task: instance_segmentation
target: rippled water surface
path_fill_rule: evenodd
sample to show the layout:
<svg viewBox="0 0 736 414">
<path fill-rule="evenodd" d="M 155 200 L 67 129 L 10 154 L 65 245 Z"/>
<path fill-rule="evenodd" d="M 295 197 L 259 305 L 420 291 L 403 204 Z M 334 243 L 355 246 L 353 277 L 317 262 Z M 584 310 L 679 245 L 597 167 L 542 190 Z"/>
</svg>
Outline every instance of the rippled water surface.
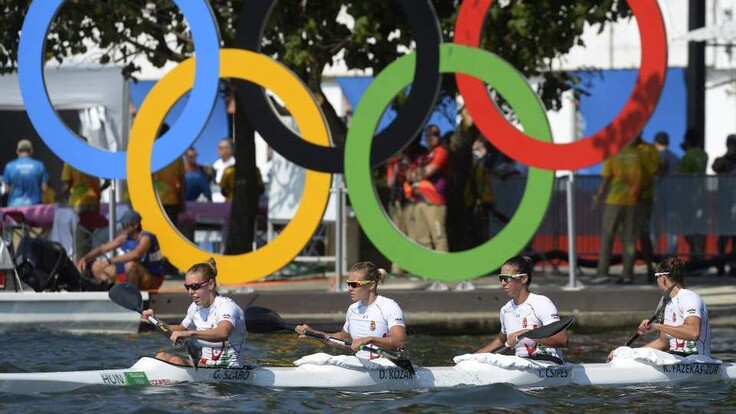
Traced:
<svg viewBox="0 0 736 414">
<path fill-rule="evenodd" d="M 67 393 L 51 395 L 16 395 L 0 394 L 0 412 L 7 412 L 177 412 L 286 412 L 309 411 L 330 412 L 355 411 L 424 413 L 512 411 L 533 412 L 655 412 L 736 412 L 736 383 L 716 383 L 712 384 L 662 385 L 645 385 L 611 388 L 573 386 L 547 389 L 520 390 L 504 384 L 462 389 L 410 392 L 363 393 L 328 390 L 273 390 L 237 385 L 184 384 L 165 388 L 126 388 L 90 387 Z M 0 372 L 87 370 L 129 367 L 141 356 L 150 355 L 161 349 L 171 350 L 164 338 L 155 333 L 125 336 L 97 335 L 77 335 L 40 331 L 0 332 Z M 252 359 L 262 365 L 290 366 L 292 361 L 310 353 L 325 351 L 318 343 L 311 341 L 298 341 L 294 335 L 287 334 L 249 335 L 247 352 Z M 410 337 L 411 358 L 419 365 L 452 365 L 452 356 L 474 351 L 490 338 L 475 336 L 438 336 L 416 335 Z M 626 340 L 632 332 L 612 332 L 593 335 L 573 334 L 566 355 L 571 362 L 599 362 L 608 352 Z M 714 357 L 731 361 L 736 360 L 736 329 L 715 329 L 713 347 Z"/>
</svg>

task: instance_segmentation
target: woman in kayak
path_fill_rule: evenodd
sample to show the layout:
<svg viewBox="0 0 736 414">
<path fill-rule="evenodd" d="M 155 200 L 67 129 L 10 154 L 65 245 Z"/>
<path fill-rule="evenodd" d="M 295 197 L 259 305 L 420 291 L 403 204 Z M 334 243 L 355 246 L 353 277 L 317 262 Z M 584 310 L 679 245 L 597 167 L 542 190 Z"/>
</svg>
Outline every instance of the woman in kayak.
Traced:
<svg viewBox="0 0 736 414">
<path fill-rule="evenodd" d="M 518 257 L 509 258 L 503 265 L 499 275 L 500 285 L 511 299 L 501 309 L 500 313 L 501 331 L 489 344 L 477 351 L 477 353 L 489 352 L 504 345 L 515 350 L 516 356 L 533 359 L 550 361 L 563 364 L 563 356 L 561 348 L 567 345 L 568 338 L 566 329 L 550 337 L 536 341 L 528 338 L 516 339 L 519 335 L 530 330 L 541 327 L 560 320 L 557 309 L 553 302 L 545 296 L 529 292 L 529 285 L 532 281 L 533 263 L 529 257 Z"/>
<path fill-rule="evenodd" d="M 671 301 L 666 305 L 660 322 L 654 322 L 649 325 L 649 320 L 643 320 L 639 326 L 638 333 L 642 334 L 659 331 L 657 338 L 644 346 L 664 351 L 681 356 L 687 356 L 695 354 L 710 356 L 711 350 L 711 332 L 707 308 L 701 297 L 696 293 L 685 288 L 684 277 L 684 264 L 679 258 L 669 257 L 660 262 L 655 273 L 657 284 L 660 290 L 665 291 L 674 285 L 670 293 Z"/>
<path fill-rule="evenodd" d="M 406 331 L 402 310 L 395 301 L 378 294 L 378 284 L 385 279 L 388 272 L 370 262 L 361 262 L 356 264 L 350 269 L 347 284 L 351 299 L 354 303 L 347 309 L 346 320 L 342 331 L 327 335 L 352 343 L 351 348 L 357 352 L 362 345 L 374 345 L 390 351 L 395 351 L 403 349 L 405 345 Z M 297 326 L 296 330 L 303 336 L 304 330 L 311 329 L 307 324 Z"/>
<path fill-rule="evenodd" d="M 190 338 L 197 339 L 202 346 L 202 356 L 198 364 L 204 366 L 243 367 L 243 348 L 246 332 L 243 311 L 233 300 L 218 294 L 216 280 L 217 272 L 215 260 L 211 258 L 206 262 L 193 265 L 186 273 L 184 286 L 193 303 L 189 306 L 186 316 L 179 325 L 168 326 L 173 332 L 170 339 L 175 344 Z M 188 365 L 183 359 L 164 352 L 159 352 L 156 358 L 175 364 Z M 141 320 L 148 323 L 148 316 L 155 316 L 153 310 L 149 309 L 143 312 Z"/>
</svg>

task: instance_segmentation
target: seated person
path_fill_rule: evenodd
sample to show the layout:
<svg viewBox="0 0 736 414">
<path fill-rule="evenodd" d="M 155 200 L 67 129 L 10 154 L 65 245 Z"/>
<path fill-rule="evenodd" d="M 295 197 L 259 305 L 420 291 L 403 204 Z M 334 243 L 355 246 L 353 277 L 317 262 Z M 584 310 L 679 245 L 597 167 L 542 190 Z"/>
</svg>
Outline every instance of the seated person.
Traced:
<svg viewBox="0 0 736 414">
<path fill-rule="evenodd" d="M 560 320 L 556 306 L 548 297 L 530 292 L 529 287 L 532 280 L 533 262 L 529 257 L 513 257 L 503 264 L 499 278 L 501 287 L 511 299 L 500 310 L 501 332 L 489 344 L 477 351 L 477 353 L 489 352 L 504 344 L 509 348 L 515 351 L 515 356 L 537 360 L 551 361 L 559 364 L 563 363 L 562 347 L 567 346 L 568 338 L 566 329 L 550 337 L 536 341 L 529 338 L 518 339 L 519 335 L 529 330 L 538 328 Z"/>
<path fill-rule="evenodd" d="M 661 261 L 658 266 L 655 275 L 658 288 L 664 292 L 674 285 L 670 293 L 671 301 L 666 305 L 663 313 L 664 317 L 661 321 L 649 323 L 649 320 L 642 320 L 637 331 L 641 335 L 656 332 L 657 337 L 642 348 L 652 348 L 672 354 L 684 357 L 696 354 L 710 357 L 712 332 L 710 326 L 707 307 L 701 297 L 693 291 L 685 288 L 685 265 L 678 257 L 668 257 Z M 608 357 L 607 362 L 612 361 L 614 354 L 613 350 Z"/>
<path fill-rule="evenodd" d="M 164 266 L 162 253 L 155 235 L 142 229 L 140 214 L 131 210 L 125 212 L 119 221 L 122 226 L 122 232 L 115 239 L 92 250 L 79 260 L 78 265 L 81 272 L 85 272 L 91 262 L 91 274 L 98 280 L 102 282 L 115 283 L 116 277 L 118 284 L 127 281 L 142 290 L 156 289 L 162 284 Z M 98 257 L 116 249 L 120 249 L 121 254 L 111 258 L 103 257 Z"/>
</svg>

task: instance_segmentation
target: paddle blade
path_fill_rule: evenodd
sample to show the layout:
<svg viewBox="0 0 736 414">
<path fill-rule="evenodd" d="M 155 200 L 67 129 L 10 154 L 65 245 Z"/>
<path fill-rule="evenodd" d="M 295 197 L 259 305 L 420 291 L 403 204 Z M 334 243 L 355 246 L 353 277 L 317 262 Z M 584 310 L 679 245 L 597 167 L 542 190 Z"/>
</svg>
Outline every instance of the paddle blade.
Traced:
<svg viewBox="0 0 736 414">
<path fill-rule="evenodd" d="M 126 309 L 140 313 L 143 313 L 143 301 L 142 296 L 137 287 L 129 283 L 125 282 L 113 286 L 108 292 L 109 297 L 113 302 Z"/>
<path fill-rule="evenodd" d="M 267 308 L 256 306 L 250 306 L 244 310 L 244 317 L 247 329 L 248 332 L 261 333 L 268 333 L 283 330 L 290 330 L 280 316 L 271 310 Z"/>
<path fill-rule="evenodd" d="M 199 361 L 201 360 L 202 351 L 201 348 L 196 341 L 192 340 L 188 340 L 185 344 L 186 345 L 189 359 L 190 362 L 195 369 L 198 370 Z"/>
<path fill-rule="evenodd" d="M 672 301 L 671 294 L 672 291 L 676 285 L 672 285 L 664 292 L 662 297 L 661 297 L 657 307 L 653 316 L 650 322 L 657 322 L 662 323 L 664 319 L 664 313 L 666 306 Z"/>
<path fill-rule="evenodd" d="M 413 365 L 409 359 L 402 357 L 398 357 L 394 358 L 392 357 L 387 358 L 392 361 L 394 364 L 410 373 L 412 375 L 416 375 L 415 369 L 414 369 Z"/>
<path fill-rule="evenodd" d="M 653 315 L 648 322 L 650 324 L 656 321 L 662 322 L 663 318 L 664 310 L 671 300 L 671 293 L 675 286 L 676 285 L 672 285 L 664 292 L 658 303 L 658 305 Z M 638 332 L 625 342 L 625 346 L 630 346 L 639 338 L 640 334 Z"/>
<path fill-rule="evenodd" d="M 566 329 L 575 322 L 575 315 L 567 317 L 560 320 L 541 327 L 527 332 L 518 336 L 521 338 L 528 338 L 536 340 L 547 338 L 553 336 L 562 331 Z"/>
</svg>

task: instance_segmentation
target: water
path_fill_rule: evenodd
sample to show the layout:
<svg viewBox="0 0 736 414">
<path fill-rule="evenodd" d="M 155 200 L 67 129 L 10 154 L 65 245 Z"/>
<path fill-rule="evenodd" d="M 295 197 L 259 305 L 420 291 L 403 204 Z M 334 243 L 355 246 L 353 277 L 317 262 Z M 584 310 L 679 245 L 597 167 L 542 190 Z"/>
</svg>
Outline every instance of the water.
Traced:
<svg viewBox="0 0 736 414">
<path fill-rule="evenodd" d="M 736 412 L 736 385 L 731 383 L 663 385 L 645 385 L 611 388 L 573 386 L 545 389 L 519 390 L 512 386 L 501 384 L 473 388 L 411 392 L 358 393 L 329 390 L 274 390 L 231 384 L 185 384 L 162 388 L 135 388 L 91 387 L 56 395 L 14 395 L 0 394 L 0 412 L 126 412 L 298 412 L 303 411 L 340 412 L 351 410 L 358 412 L 446 413 L 503 412 L 559 412 L 563 410 L 578 412 L 680 411 L 709 412 Z M 155 333 L 125 336 L 95 335 L 76 335 L 42 331 L 0 332 L 0 372 L 84 370 L 127 367 L 133 364 L 139 356 L 152 355 L 159 350 L 171 350 L 164 338 Z M 249 336 L 247 354 L 262 365 L 291 366 L 291 361 L 307 354 L 330 350 L 311 340 L 297 340 L 296 335 L 282 334 Z M 438 336 L 416 335 L 409 338 L 412 359 L 422 365 L 452 365 L 452 356 L 474 351 L 491 338 L 475 336 Z M 571 362 L 601 362 L 610 350 L 624 342 L 632 332 L 611 332 L 593 335 L 573 334 L 566 355 Z M 731 361 L 736 360 L 736 330 L 714 329 L 713 357 Z"/>
</svg>

